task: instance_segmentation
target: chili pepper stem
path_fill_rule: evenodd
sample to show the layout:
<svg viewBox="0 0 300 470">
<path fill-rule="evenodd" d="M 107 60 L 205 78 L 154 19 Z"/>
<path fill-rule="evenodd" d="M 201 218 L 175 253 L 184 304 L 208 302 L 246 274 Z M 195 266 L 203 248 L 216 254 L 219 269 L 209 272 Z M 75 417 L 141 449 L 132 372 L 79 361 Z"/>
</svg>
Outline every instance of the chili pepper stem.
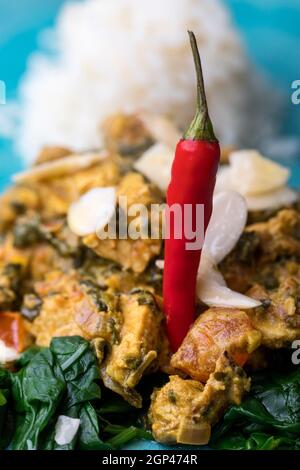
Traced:
<svg viewBox="0 0 300 470">
<path fill-rule="evenodd" d="M 197 104 L 196 113 L 193 120 L 184 135 L 184 140 L 201 140 L 215 142 L 217 141 L 209 115 L 205 91 L 201 61 L 196 39 L 194 33 L 190 31 L 188 31 L 189 36 L 193 55 L 196 72 L 197 82 Z"/>
</svg>

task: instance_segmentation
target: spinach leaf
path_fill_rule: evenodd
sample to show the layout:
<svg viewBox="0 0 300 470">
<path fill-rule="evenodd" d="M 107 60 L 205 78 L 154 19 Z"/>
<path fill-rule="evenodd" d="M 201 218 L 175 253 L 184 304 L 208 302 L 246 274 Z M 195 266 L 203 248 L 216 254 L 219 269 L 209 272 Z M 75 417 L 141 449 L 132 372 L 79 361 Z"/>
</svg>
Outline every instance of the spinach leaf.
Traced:
<svg viewBox="0 0 300 470">
<path fill-rule="evenodd" d="M 12 450 L 28 450 L 37 449 L 40 434 L 47 425 L 50 419 L 54 414 L 62 398 L 65 387 L 64 379 L 60 369 L 56 363 L 53 355 L 49 349 L 45 349 L 34 356 L 27 366 L 15 374 L 11 374 L 12 388 L 12 394 L 17 414 L 16 430 L 11 444 Z"/>
<path fill-rule="evenodd" d="M 97 414 L 95 410 L 91 404 L 88 402 L 83 405 L 80 411 L 80 418 L 81 422 L 78 439 L 78 448 L 82 450 L 111 450 L 112 446 L 103 442 L 99 436 L 100 432 L 98 419 Z"/>
<path fill-rule="evenodd" d="M 107 449 L 112 448 L 103 443 L 99 436 L 100 432 L 97 415 L 90 401 L 100 399 L 101 395 L 100 388 L 94 381 L 99 379 L 99 369 L 96 357 L 89 343 L 78 335 L 77 337 L 55 338 L 51 341 L 50 349 L 54 355 L 62 371 L 66 385 L 66 391 L 62 402 L 58 410 L 57 415 L 63 415 L 75 418 L 79 418 L 81 422 L 78 434 L 68 445 L 60 446 L 54 441 L 55 431 L 55 423 L 51 423 L 47 431 L 48 439 L 44 444 L 44 449 L 61 450 L 70 450 L 75 448 L 86 449 Z"/>
<path fill-rule="evenodd" d="M 300 368 L 288 373 L 270 371 L 256 374 L 253 378 L 253 382 L 249 396 L 238 406 L 231 407 L 226 413 L 221 424 L 214 431 L 212 442 L 213 447 L 221 449 L 243 449 L 268 450 L 277 448 L 294 449 L 300 448 Z"/>
<path fill-rule="evenodd" d="M 24 351 L 16 362 L 16 366 L 19 368 L 22 368 L 26 366 L 33 358 L 36 354 L 40 352 L 43 348 L 35 345 L 33 346 L 32 346 L 28 349 Z"/>
<path fill-rule="evenodd" d="M 100 378 L 99 369 L 96 357 L 91 348 L 91 344 L 81 337 L 75 336 L 76 337 L 55 338 L 51 341 L 50 349 L 54 355 L 62 371 L 67 387 L 67 392 L 64 403 L 64 407 L 67 408 L 83 403 L 87 401 L 101 398 L 100 386 L 94 382 Z"/>
<path fill-rule="evenodd" d="M 8 390 L 2 389 L 0 389 L 0 449 L 4 448 L 3 447 L 1 444 L 4 437 L 3 435 L 5 419 L 6 419 L 7 405 L 7 400 Z"/>
<path fill-rule="evenodd" d="M 137 427 L 137 412 L 122 399 L 109 390 L 105 391 L 102 398 L 99 384 L 100 378 L 98 362 L 95 354 L 89 342 L 79 336 L 54 338 L 48 348 L 33 347 L 23 354 L 17 364 L 18 372 L 11 372 L 0 368 L 0 446 L 7 447 L 8 442 L 13 450 L 29 450 L 33 449 L 62 450 L 80 449 L 85 450 L 98 450 L 118 448 L 130 440 L 137 438 L 150 438 L 151 434 Z M 59 415 L 67 416 L 80 419 L 80 426 L 76 435 L 71 442 L 65 445 L 58 445 L 55 440 L 55 428 Z M 4 422 L 6 429 L 8 423 L 14 423 L 12 439 L 8 440 L 8 432 L 1 440 L 1 432 Z M 122 422 L 128 425 L 112 424 L 106 420 L 104 416 Z M 12 405 L 13 417 L 7 404 L 7 396 Z"/>
</svg>

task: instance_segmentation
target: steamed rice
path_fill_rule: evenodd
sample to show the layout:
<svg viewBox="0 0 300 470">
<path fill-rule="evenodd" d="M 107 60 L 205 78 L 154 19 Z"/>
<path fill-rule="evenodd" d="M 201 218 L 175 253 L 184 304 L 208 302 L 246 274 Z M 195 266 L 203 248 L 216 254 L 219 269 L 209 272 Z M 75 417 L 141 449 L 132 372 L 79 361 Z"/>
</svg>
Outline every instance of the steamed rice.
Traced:
<svg viewBox="0 0 300 470">
<path fill-rule="evenodd" d="M 195 89 L 195 76 L 187 33 L 187 29 L 193 30 L 197 37 L 202 57 L 209 105 L 216 132 L 221 141 L 226 144 L 253 144 L 253 135 L 257 139 L 271 131 L 272 123 L 266 128 L 265 123 L 270 121 L 267 100 L 272 100 L 270 94 L 264 94 L 258 78 L 254 78 L 238 36 L 223 5 L 217 0 L 119 0 L 87 0 L 80 3 L 70 3 L 63 7 L 52 35 L 57 45 L 57 54 L 55 58 L 40 52 L 31 58 L 20 88 L 21 122 L 17 138 L 18 151 L 31 161 L 42 146 L 53 144 L 72 148 L 79 151 L 99 147 L 101 143 L 100 123 L 108 114 L 121 111 L 132 112 L 142 110 L 168 115 L 180 126 L 184 128 L 194 112 Z"/>
</svg>

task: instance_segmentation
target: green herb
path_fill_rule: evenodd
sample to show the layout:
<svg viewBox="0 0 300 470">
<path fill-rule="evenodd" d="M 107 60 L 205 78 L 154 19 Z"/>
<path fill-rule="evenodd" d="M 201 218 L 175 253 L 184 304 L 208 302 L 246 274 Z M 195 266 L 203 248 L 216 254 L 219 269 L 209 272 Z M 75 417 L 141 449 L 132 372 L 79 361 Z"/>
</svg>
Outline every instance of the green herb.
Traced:
<svg viewBox="0 0 300 470">
<path fill-rule="evenodd" d="M 21 265 L 16 263 L 8 263 L 1 269 L 0 274 L 0 311 L 11 310 L 18 310 L 21 294 L 20 296 L 21 283 L 24 274 Z"/>
<path fill-rule="evenodd" d="M 146 439 L 150 440 L 153 439 L 151 433 L 138 428 L 133 426 L 132 426 L 125 428 L 124 426 L 123 431 L 122 431 L 117 434 L 107 442 L 114 448 L 117 449 L 122 447 L 127 443 L 132 440 L 139 439 Z M 119 432 L 121 428 L 122 427 L 119 427 Z"/>
<path fill-rule="evenodd" d="M 54 450 L 70 450 L 74 449 L 93 450 L 112 449 L 123 445 L 130 440 L 136 438 L 150 438 L 151 434 L 135 426 L 138 416 L 131 406 L 111 391 L 105 390 L 103 399 L 99 386 L 100 378 L 99 365 L 94 350 L 89 342 L 78 336 L 54 338 L 49 348 L 41 348 L 34 346 L 21 355 L 20 359 L 16 362 L 17 372 L 12 372 L 0 368 L 0 449 L 5 448 L 9 445 L 12 450 L 31 450 L 35 449 Z M 55 440 L 55 426 L 60 415 L 67 416 L 80 419 L 80 426 L 77 434 L 69 444 L 62 446 L 58 445 Z M 102 416 L 111 419 L 118 419 L 129 424 L 125 427 L 117 423 L 112 423 Z"/>
<path fill-rule="evenodd" d="M 231 407 L 226 413 L 220 426 L 215 430 L 212 441 L 213 447 L 221 449 L 251 449 L 262 450 L 278 448 L 300 449 L 300 368 L 288 373 L 271 371 L 256 374 L 253 379 L 253 383 L 249 396 L 238 406 Z"/>
<path fill-rule="evenodd" d="M 43 241 L 49 243 L 60 255 L 64 257 L 73 256 L 75 253 L 74 249 L 63 240 L 60 239 L 44 227 L 42 225 L 39 217 L 30 218 L 30 219 L 24 218 L 16 223 L 13 230 L 14 246 L 21 249 L 35 244 Z"/>
<path fill-rule="evenodd" d="M 11 436 L 11 430 L 12 426 L 11 417 L 10 411 L 8 405 L 9 393 L 9 389 L 0 389 L 0 450 L 5 449 L 9 443 Z M 1 381 L 1 376 L 0 379 Z"/>
<path fill-rule="evenodd" d="M 29 363 L 34 357 L 37 354 L 41 351 L 43 350 L 43 348 L 39 346 L 35 345 L 24 351 L 16 362 L 16 366 L 19 368 L 22 368 L 29 364 Z"/>
</svg>

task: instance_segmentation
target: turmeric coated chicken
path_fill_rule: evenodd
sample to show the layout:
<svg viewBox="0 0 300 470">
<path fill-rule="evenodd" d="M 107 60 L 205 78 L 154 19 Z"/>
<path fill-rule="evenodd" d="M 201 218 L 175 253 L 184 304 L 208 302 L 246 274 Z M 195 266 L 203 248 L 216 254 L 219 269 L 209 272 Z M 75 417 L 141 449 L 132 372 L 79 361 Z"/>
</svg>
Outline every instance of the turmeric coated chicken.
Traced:
<svg viewBox="0 0 300 470">
<path fill-rule="evenodd" d="M 166 444 L 180 443 L 185 444 L 205 444 L 209 442 L 212 426 L 216 423 L 226 408 L 232 404 L 239 404 L 245 392 L 249 390 L 250 382 L 241 368 L 237 366 L 226 351 L 219 356 L 214 369 L 205 386 L 194 380 L 185 380 L 178 376 L 171 376 L 169 382 L 159 390 L 154 391 L 149 413 L 149 417 L 155 439 Z"/>
<path fill-rule="evenodd" d="M 234 248 L 218 266 L 229 288 L 259 301 L 262 305 L 252 309 L 197 306 L 197 318 L 176 353 L 172 355 L 166 335 L 161 294 L 163 273 L 156 265 L 157 260 L 163 258 L 163 243 L 161 237 L 161 217 L 157 237 L 151 237 L 151 207 L 165 202 L 163 193 L 141 173 L 135 170 L 134 161 L 148 148 L 158 142 L 139 115 L 115 114 L 103 124 L 105 151 L 94 154 L 74 154 L 70 148 L 50 147 L 42 149 L 32 169 L 20 178 L 0 199 L 0 321 L 0 325 L 17 325 L 20 338 L 15 344 L 19 352 L 34 344 L 43 347 L 49 346 L 53 338 L 78 335 L 90 342 L 97 358 L 100 378 L 104 387 L 118 394 L 137 409 L 143 407 L 143 384 L 145 376 L 164 377 L 166 384 L 152 393 L 149 420 L 154 439 L 166 444 L 205 444 L 209 441 L 212 429 L 229 406 L 240 403 L 251 385 L 242 367 L 248 372 L 268 365 L 268 351 L 288 347 L 300 334 L 300 212 L 297 206 L 248 217 L 262 222 L 248 224 Z M 95 229 L 79 234 L 72 230 L 68 217 L 70 207 L 91 189 L 113 188 L 117 197 L 116 208 L 118 229 L 122 223 L 122 216 L 126 215 L 129 227 L 142 236 L 135 239 L 118 236 L 113 239 L 102 239 Z M 1 332 L 0 339 L 13 337 Z M 128 209 L 137 204 L 135 213 Z M 138 209 L 143 204 L 144 212 Z"/>
<path fill-rule="evenodd" d="M 283 209 L 267 221 L 247 226 L 239 241 L 234 249 L 220 265 L 221 272 L 224 276 L 229 287 L 240 292 L 245 292 L 255 284 L 259 284 L 263 286 L 268 290 L 278 288 L 279 283 L 288 276 L 292 275 L 299 278 L 300 274 L 300 267 L 299 263 L 300 251 L 300 213 L 293 209 Z"/>
<path fill-rule="evenodd" d="M 172 356 L 171 365 L 194 379 L 205 383 L 208 379 L 210 375 L 215 369 L 216 363 L 225 351 L 228 351 L 237 363 L 241 366 L 246 362 L 249 356 L 261 343 L 261 333 L 254 328 L 249 317 L 245 312 L 233 309 L 215 308 L 211 308 L 200 315 L 193 325 L 176 353 Z"/>
</svg>

